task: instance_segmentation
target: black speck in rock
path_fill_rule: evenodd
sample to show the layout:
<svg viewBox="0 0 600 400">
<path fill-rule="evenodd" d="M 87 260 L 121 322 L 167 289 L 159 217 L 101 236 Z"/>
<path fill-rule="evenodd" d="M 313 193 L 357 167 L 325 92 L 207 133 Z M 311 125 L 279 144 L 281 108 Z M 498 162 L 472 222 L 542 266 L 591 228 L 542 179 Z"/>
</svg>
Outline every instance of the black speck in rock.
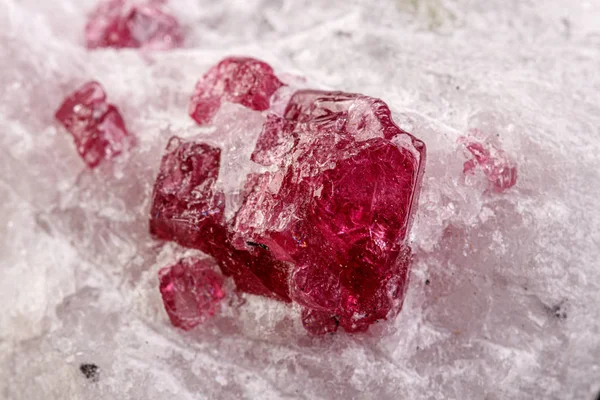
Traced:
<svg viewBox="0 0 600 400">
<path fill-rule="evenodd" d="M 428 279 L 425 280 L 425 285 L 429 285 L 430 284 L 430 280 Z"/>
<path fill-rule="evenodd" d="M 456 86 L 456 90 L 460 90 L 460 86 Z"/>
<path fill-rule="evenodd" d="M 562 304 L 558 304 L 551 308 L 551 310 L 555 318 L 563 320 L 567 319 L 567 314 L 565 310 L 564 311 L 564 307 Z"/>
<path fill-rule="evenodd" d="M 268 246 L 264 244 L 248 241 L 247 240 L 246 244 L 253 247 L 257 247 L 264 248 L 262 249 L 268 250 Z"/>
<path fill-rule="evenodd" d="M 81 364 L 79 368 L 82 374 L 88 379 L 94 382 L 97 382 L 99 378 L 99 367 L 95 364 L 87 363 L 83 363 L 85 364 Z"/>
</svg>

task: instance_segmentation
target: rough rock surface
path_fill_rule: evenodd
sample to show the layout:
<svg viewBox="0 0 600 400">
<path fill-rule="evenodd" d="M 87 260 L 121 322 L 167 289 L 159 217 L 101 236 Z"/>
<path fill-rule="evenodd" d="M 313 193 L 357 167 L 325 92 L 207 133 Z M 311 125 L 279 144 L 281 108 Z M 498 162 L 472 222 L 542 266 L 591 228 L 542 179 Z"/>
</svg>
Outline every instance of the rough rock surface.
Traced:
<svg viewBox="0 0 600 400">
<path fill-rule="evenodd" d="M 97 3 L 91 0 L 0 0 L 0 127 L 0 207 L 3 217 L 0 226 L 0 398 L 13 400 L 134 398 L 293 399 L 371 398 L 458 399 L 595 399 L 600 389 L 600 289 L 599 248 L 600 148 L 599 3 L 590 1 L 565 2 L 561 0 L 514 2 L 497 0 L 341 1 L 221 1 L 171 0 L 170 7 L 187 31 L 185 49 L 142 56 L 134 50 L 86 52 L 83 32 L 87 14 Z M 306 76 L 326 89 L 339 89 L 385 99 L 400 126 L 428 143 L 428 160 L 418 212 L 410 237 L 415 259 L 403 310 L 398 318 L 366 335 L 329 334 L 323 338 L 308 338 L 298 319 L 285 319 L 290 306 L 255 296 L 235 297 L 202 327 L 185 334 L 171 327 L 158 292 L 158 269 L 191 254 L 174 245 L 157 246 L 147 233 L 148 202 L 163 150 L 170 136 L 192 137 L 203 131 L 187 115 L 190 93 L 200 74 L 228 54 L 242 54 L 265 60 L 276 68 Z M 89 172 L 74 149 L 71 138 L 54 121 L 53 114 L 61 100 L 83 81 L 99 80 L 139 141 L 135 150 Z M 486 176 L 462 174 L 467 157 L 456 141 L 474 128 L 497 137 L 502 149 L 518 164 L 518 183 L 502 193 L 490 193 Z"/>
</svg>

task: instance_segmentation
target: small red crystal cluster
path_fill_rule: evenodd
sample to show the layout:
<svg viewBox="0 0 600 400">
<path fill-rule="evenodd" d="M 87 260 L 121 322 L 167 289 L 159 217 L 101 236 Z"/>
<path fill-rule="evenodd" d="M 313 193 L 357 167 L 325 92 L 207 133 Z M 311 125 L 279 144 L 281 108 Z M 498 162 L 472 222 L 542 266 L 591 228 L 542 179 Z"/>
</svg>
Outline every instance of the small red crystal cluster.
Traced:
<svg viewBox="0 0 600 400">
<path fill-rule="evenodd" d="M 265 114 L 265 121 L 251 157 L 253 162 L 266 167 L 262 173 L 250 173 L 237 192 L 243 199 L 241 206 L 226 219 L 226 193 L 219 181 L 220 166 L 224 162 L 221 149 L 199 141 L 184 141 L 176 137 L 171 139 L 164 155 L 154 189 L 149 230 L 156 238 L 174 241 L 184 246 L 199 249 L 215 258 L 224 274 L 232 277 L 238 290 L 287 302 L 294 301 L 302 307 L 302 320 L 306 329 L 315 334 L 333 332 L 340 326 L 349 332 L 365 331 L 374 322 L 388 318 L 400 310 L 406 286 L 411 256 L 406 237 L 419 189 L 425 154 L 425 144 L 393 124 L 389 107 L 380 100 L 357 94 L 311 90 L 301 90 L 292 95 L 283 114 L 278 115 L 270 110 L 270 97 L 283 85 L 267 64 L 250 58 L 227 58 L 211 69 L 197 85 L 190 105 L 190 114 L 199 124 L 211 121 L 222 102 L 233 102 Z"/>
<path fill-rule="evenodd" d="M 218 114 L 244 108 L 258 117 L 251 122 L 235 117 L 218 130 L 224 137 L 252 130 L 252 125 L 237 129 L 231 124 L 254 124 L 261 120 L 259 135 L 240 138 L 252 148 L 234 155 L 227 145 L 197 140 L 170 139 L 153 189 L 149 231 L 157 239 L 172 241 L 210 255 L 215 260 L 185 258 L 159 272 L 160 290 L 166 311 L 173 325 L 188 330 L 215 313 L 223 296 L 223 278 L 212 265 L 216 263 L 224 275 L 231 277 L 238 291 L 299 304 L 303 326 L 313 334 L 333 333 L 341 326 L 347 332 L 366 331 L 371 324 L 397 314 L 402 306 L 411 259 L 407 236 L 420 187 L 425 157 L 425 144 L 394 124 L 389 108 L 382 100 L 358 94 L 306 89 L 294 91 L 281 80 L 269 65 L 256 59 L 228 57 L 209 70 L 196 86 L 189 107 L 189 115 L 200 125 L 212 124 Z M 145 47 L 166 49 L 182 44 L 181 30 L 176 20 L 162 11 L 163 0 L 156 0 L 140 5 L 131 5 L 124 0 L 105 0 L 94 12 L 86 28 L 87 47 Z M 98 82 L 89 82 L 67 98 L 54 116 L 73 136 L 79 153 L 90 168 L 122 152 L 131 140 L 119 111 L 106 101 L 106 94 Z M 243 179 L 235 189 L 222 169 L 237 162 L 251 167 L 236 174 Z M 486 169 L 486 161 L 477 157 L 477 162 Z M 236 106 L 224 108 L 225 102 Z"/>
<path fill-rule="evenodd" d="M 153 1 L 131 5 L 127 0 L 104 0 L 91 15 L 85 28 L 86 46 L 91 49 L 102 47 L 125 48 L 147 48 L 155 50 L 165 50 L 181 46 L 183 39 L 182 29 L 176 19 L 163 10 L 162 2 Z"/>
<path fill-rule="evenodd" d="M 55 118 L 72 134 L 78 152 L 90 168 L 96 167 L 102 160 L 111 158 L 121 153 L 131 142 L 122 117 L 119 111 L 114 105 L 107 103 L 105 91 L 99 83 L 93 81 L 85 84 L 67 98 L 55 113 Z"/>
</svg>

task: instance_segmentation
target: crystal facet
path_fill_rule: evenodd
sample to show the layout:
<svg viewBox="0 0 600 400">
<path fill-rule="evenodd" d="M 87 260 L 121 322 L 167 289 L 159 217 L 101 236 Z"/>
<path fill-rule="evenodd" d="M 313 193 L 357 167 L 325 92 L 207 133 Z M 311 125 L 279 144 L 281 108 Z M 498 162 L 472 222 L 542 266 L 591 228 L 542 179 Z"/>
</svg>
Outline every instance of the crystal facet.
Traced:
<svg viewBox="0 0 600 400">
<path fill-rule="evenodd" d="M 189 330 L 217 312 L 219 303 L 225 296 L 223 289 L 224 278 L 214 270 L 214 264 L 211 260 L 191 258 L 185 258 L 170 266 L 159 270 L 160 289 L 165 309 L 173 325 L 185 330 Z"/>
<path fill-rule="evenodd" d="M 72 134 L 79 154 L 90 168 L 94 168 L 104 159 L 109 159 L 121 153 L 130 143 L 130 138 L 120 113 L 114 105 L 107 103 L 105 91 L 99 83 L 93 81 L 85 84 L 75 92 L 66 98 L 55 114 L 55 118 Z"/>
<path fill-rule="evenodd" d="M 302 323 L 313 335 L 334 332 L 340 326 L 349 332 L 365 331 L 372 323 L 393 316 L 400 310 L 406 287 L 411 255 L 406 239 L 419 190 L 425 155 L 425 145 L 393 123 L 389 108 L 381 100 L 353 93 L 300 90 L 290 97 L 282 114 L 270 109 L 269 97 L 281 84 L 268 65 L 254 60 L 226 59 L 210 71 L 199 85 L 200 90 L 194 98 L 192 112 L 199 110 L 197 122 L 209 122 L 219 109 L 221 100 L 240 103 L 256 112 L 268 110 L 252 150 L 233 154 L 234 159 L 221 159 L 225 153 L 232 157 L 231 149 L 212 147 L 197 140 L 186 142 L 173 137 L 163 159 L 155 187 L 150 226 L 155 237 L 202 250 L 216 259 L 225 275 L 232 276 L 238 290 L 297 303 L 302 306 Z M 250 153 L 244 184 L 232 191 L 222 180 L 223 166 Z M 264 74 L 246 74 L 247 62 Z M 239 202 L 228 202 L 227 198 L 242 198 Z M 219 130 L 224 136 L 232 129 Z M 221 147 L 229 141 L 221 137 Z"/>
<path fill-rule="evenodd" d="M 268 109 L 270 105 L 270 98 L 277 89 L 282 86 L 282 82 L 277 78 L 269 65 L 256 59 L 240 57 L 228 57 L 210 69 L 197 84 L 190 103 L 189 112 L 191 117 L 200 125 L 210 123 L 223 101 L 240 104 L 253 110 L 263 111 Z"/>
<path fill-rule="evenodd" d="M 125 0 L 108 0 L 102 2 L 91 15 L 85 29 L 87 47 L 91 49 L 101 47 L 128 48 L 138 48 L 142 47 L 157 50 L 165 50 L 181 46 L 183 39 L 182 30 L 177 20 L 162 9 L 161 2 L 150 2 L 143 4 L 130 4 Z"/>
</svg>

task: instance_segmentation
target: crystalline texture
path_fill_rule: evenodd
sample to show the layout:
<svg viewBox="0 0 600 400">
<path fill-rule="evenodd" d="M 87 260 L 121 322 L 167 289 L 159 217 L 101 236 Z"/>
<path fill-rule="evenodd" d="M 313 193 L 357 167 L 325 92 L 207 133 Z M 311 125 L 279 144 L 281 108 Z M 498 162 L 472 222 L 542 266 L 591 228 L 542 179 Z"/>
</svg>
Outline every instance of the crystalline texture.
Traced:
<svg viewBox="0 0 600 400">
<path fill-rule="evenodd" d="M 199 124 L 207 124 L 211 121 L 223 101 L 240 104 L 253 110 L 263 111 L 268 109 L 270 105 L 270 98 L 277 89 L 283 85 L 275 75 L 272 68 L 264 62 L 250 58 L 236 57 L 228 57 L 209 70 L 197 84 L 190 103 L 189 112 L 191 117 Z"/>
<path fill-rule="evenodd" d="M 87 47 L 91 49 L 101 47 L 128 48 L 138 48 L 143 47 L 158 50 L 164 50 L 182 46 L 183 38 L 181 27 L 175 18 L 161 9 L 161 2 L 150 2 L 146 4 L 129 4 L 124 0 L 108 0 L 101 3 L 91 15 L 85 29 Z"/>
<path fill-rule="evenodd" d="M 128 144 L 130 139 L 123 120 L 117 108 L 113 105 L 106 102 L 106 93 L 100 84 L 96 82 L 88 82 L 67 98 L 55 113 L 55 118 L 72 134 L 78 152 L 90 168 L 94 168 L 104 159 L 109 159 L 121 153 Z"/>
<path fill-rule="evenodd" d="M 502 192 L 510 188 L 516 184 L 517 178 L 517 167 L 515 162 L 502 150 L 492 144 L 481 141 L 474 137 L 463 137 L 459 138 L 459 143 L 463 144 L 473 158 L 465 162 L 463 172 L 466 174 L 474 174 L 477 166 L 481 169 L 489 182 L 492 189 L 496 192 Z"/>
<path fill-rule="evenodd" d="M 285 265 L 273 259 L 264 248 L 256 246 L 246 250 L 237 250 L 231 244 L 230 235 L 224 217 L 224 194 L 215 188 L 220 164 L 220 150 L 209 145 L 183 141 L 178 138 L 172 138 L 167 148 L 167 152 L 163 158 L 154 189 L 150 223 L 150 231 L 155 237 L 166 240 L 173 240 L 184 246 L 199 249 L 216 258 L 224 274 L 232 276 L 240 290 L 250 293 L 272 297 L 289 302 L 286 282 L 287 270 Z"/>
<path fill-rule="evenodd" d="M 166 398 L 357 399 L 368 397 L 379 400 L 454 398 L 459 399 L 568 399 L 599 400 L 600 386 L 600 211 L 600 73 L 600 1 L 489 1 L 407 0 L 374 1 L 172 0 L 168 3 L 186 25 L 186 48 L 144 60 L 129 50 L 120 55 L 109 49 L 90 53 L 74 47 L 86 21 L 86 14 L 99 0 L 1 0 L 0 154 L 0 275 L 0 392 L 5 400 L 60 399 L 129 399 L 162 400 Z M 162 309 L 157 274 L 176 246 L 148 240 L 147 223 L 151 192 L 166 142 L 184 124 L 193 85 L 225 51 L 265 55 L 332 88 L 375 95 L 394 109 L 394 122 L 427 143 L 427 161 L 418 211 L 408 237 L 415 257 L 405 303 L 398 319 L 369 328 L 377 334 L 309 340 L 301 334 L 300 318 L 281 320 L 291 306 L 257 296 L 246 296 L 241 310 L 229 310 L 227 299 L 221 302 L 224 313 L 180 338 Z M 62 99 L 84 83 L 85 76 L 98 78 L 140 143 L 124 165 L 91 173 L 79 159 L 71 135 L 59 124 L 48 127 Z M 492 190 L 479 164 L 466 176 L 462 165 L 473 155 L 455 140 L 468 128 L 480 128 L 517 163 L 517 184 L 499 196 Z M 98 365 L 98 383 L 84 377 L 80 365 Z M 236 153 L 203 132 L 202 141 Z M 277 76 L 288 85 L 292 83 L 273 63 Z M 225 150 L 221 155 L 225 167 L 230 157 Z M 247 140 L 252 153 L 255 134 Z"/>
<path fill-rule="evenodd" d="M 235 192 L 244 199 L 238 209 L 232 211 L 233 218 L 225 219 L 224 198 L 236 193 L 225 193 L 218 183 L 221 151 L 204 144 L 175 140 L 178 145 L 164 156 L 156 186 L 151 218 L 151 230 L 156 237 L 199 249 L 213 256 L 225 274 L 233 276 L 238 290 L 296 302 L 303 307 L 302 318 L 304 327 L 313 334 L 333 333 L 340 325 L 348 332 L 364 331 L 374 322 L 388 318 L 399 311 L 403 300 L 411 258 L 410 249 L 405 242 L 419 188 L 425 154 L 424 144 L 394 124 L 388 106 L 380 100 L 359 94 L 302 90 L 292 95 L 282 116 L 272 113 L 267 116 L 250 157 L 255 163 L 271 168 L 265 172 L 239 171 L 246 176 L 245 184 Z M 252 60 L 252 64 L 269 73 L 253 79 L 253 85 L 246 84 L 247 73 L 237 74 L 241 68 L 239 60 L 231 66 L 232 59 L 226 59 L 208 73 L 203 82 L 210 81 L 214 96 L 196 96 L 197 110 L 210 110 L 211 116 L 218 110 L 221 97 L 259 111 L 269 107 L 268 96 L 259 96 L 263 103 L 256 107 L 256 85 L 261 79 L 277 79 L 266 64 Z"/>
<path fill-rule="evenodd" d="M 215 314 L 218 309 L 219 303 L 225 296 L 223 289 L 223 277 L 212 268 L 214 264 L 211 260 L 190 258 L 185 258 L 170 266 L 159 270 L 160 289 L 165 309 L 173 325 L 186 330 L 191 329 L 202 322 L 207 318 Z"/>
</svg>

